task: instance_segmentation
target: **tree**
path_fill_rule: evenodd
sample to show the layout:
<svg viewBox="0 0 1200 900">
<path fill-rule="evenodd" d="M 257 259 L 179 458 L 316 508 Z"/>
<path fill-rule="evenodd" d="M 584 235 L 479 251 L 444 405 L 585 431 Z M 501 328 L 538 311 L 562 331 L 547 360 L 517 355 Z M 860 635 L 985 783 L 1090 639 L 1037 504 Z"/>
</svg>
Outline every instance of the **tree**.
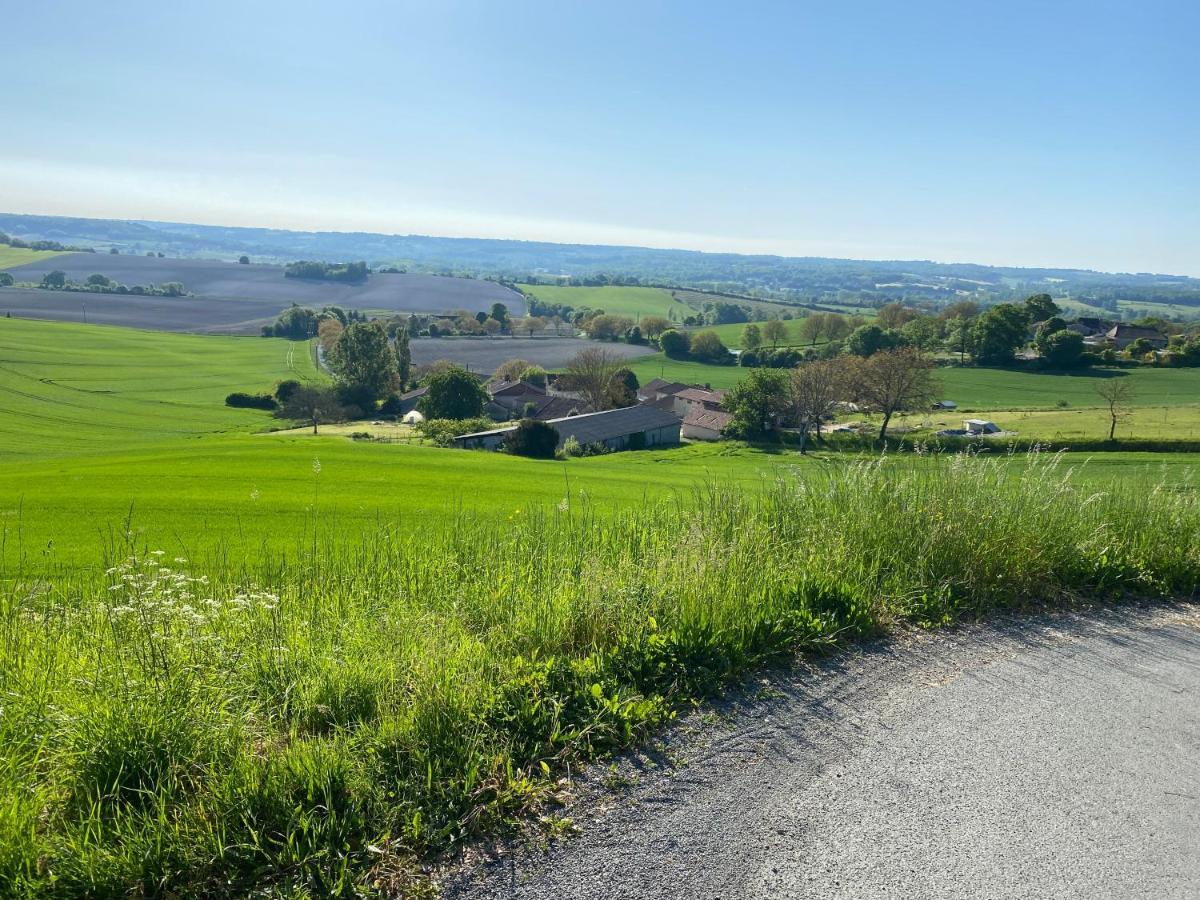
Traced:
<svg viewBox="0 0 1200 900">
<path fill-rule="evenodd" d="M 989 309 L 974 320 L 971 332 L 971 340 L 976 361 L 984 365 L 1002 365 L 1013 362 L 1016 350 L 1025 344 L 1029 322 L 1025 308 L 1012 304 L 999 304 Z"/>
<path fill-rule="evenodd" d="M 86 280 L 86 284 L 90 286 L 105 287 L 110 287 L 113 283 L 109 277 L 99 273 L 92 273 Z"/>
<path fill-rule="evenodd" d="M 893 348 L 896 344 L 895 336 L 877 325 L 872 324 L 859 326 L 849 336 L 847 343 L 847 348 L 850 353 L 862 357 L 869 357 L 881 351 Z"/>
<path fill-rule="evenodd" d="M 506 329 L 508 321 L 508 310 L 505 304 L 497 302 L 492 305 L 490 313 L 490 317 L 500 325 L 502 331 Z"/>
<path fill-rule="evenodd" d="M 1028 297 L 1024 302 L 1025 311 L 1029 322 L 1041 322 L 1059 315 L 1061 311 L 1049 294 L 1041 293 Z"/>
<path fill-rule="evenodd" d="M 335 318 L 321 320 L 318 326 L 318 340 L 324 352 L 328 354 L 343 334 L 345 330 L 341 322 Z"/>
<path fill-rule="evenodd" d="M 748 350 L 752 350 L 761 346 L 763 340 L 761 330 L 757 324 L 751 323 L 745 326 L 742 332 L 741 339 L 741 348 Z"/>
<path fill-rule="evenodd" d="M 889 330 L 898 330 L 919 315 L 916 310 L 910 309 L 897 302 L 893 302 L 884 305 L 878 310 L 877 319 L 880 326 Z"/>
<path fill-rule="evenodd" d="M 973 330 L 970 318 L 963 317 L 951 318 L 947 327 L 946 348 L 960 355 L 960 364 L 965 363 L 965 355 L 973 350 Z"/>
<path fill-rule="evenodd" d="M 715 331 L 708 330 L 695 333 L 692 337 L 690 345 L 690 354 L 693 359 L 716 364 L 730 364 L 733 360 L 729 351 Z"/>
<path fill-rule="evenodd" d="M 611 401 L 614 408 L 621 408 L 636 405 L 638 401 L 637 393 L 640 386 L 639 380 L 634 372 L 626 367 L 622 367 L 614 374 L 611 396 Z"/>
<path fill-rule="evenodd" d="M 363 397 L 374 401 L 396 387 L 398 379 L 396 359 L 391 349 L 385 329 L 377 322 L 351 324 L 327 353 L 327 363 L 341 385 L 354 388 Z"/>
<path fill-rule="evenodd" d="M 891 418 L 895 413 L 917 409 L 928 409 L 937 396 L 938 386 L 933 374 L 933 364 L 916 348 L 905 347 L 892 350 L 883 350 L 869 357 L 853 360 L 848 367 L 848 394 L 865 410 L 881 414 L 883 418 L 878 440 L 883 441 Z"/>
<path fill-rule="evenodd" d="M 511 454 L 540 459 L 554 459 L 560 433 L 551 425 L 545 422 L 525 417 L 506 437 L 503 444 L 504 451 Z"/>
<path fill-rule="evenodd" d="M 239 257 L 238 263 L 242 265 L 248 265 L 250 262 L 249 256 L 243 255 Z"/>
<path fill-rule="evenodd" d="M 287 393 L 286 400 L 281 397 L 282 407 L 276 414 L 280 418 L 311 423 L 314 435 L 318 433 L 318 424 L 342 421 L 348 418 L 349 412 L 340 401 L 335 392 L 327 388 L 299 386 Z"/>
<path fill-rule="evenodd" d="M 0 272 L 0 287 L 12 286 L 15 282 L 15 280 L 11 274 L 6 272 Z"/>
<path fill-rule="evenodd" d="M 800 452 L 805 454 L 808 434 L 815 433 L 819 434 L 820 423 L 833 414 L 836 404 L 846 395 L 848 367 L 853 364 L 847 357 L 813 361 L 798 366 L 790 372 L 788 385 L 791 416 L 800 431 Z"/>
<path fill-rule="evenodd" d="M 406 390 L 412 376 L 412 360 L 409 327 L 402 326 L 396 330 L 395 345 L 396 364 L 398 385 L 400 391 Z"/>
<path fill-rule="evenodd" d="M 664 354 L 668 357 L 676 359 L 683 359 L 687 357 L 690 349 L 690 340 L 688 334 L 674 329 L 668 329 L 659 335 L 659 345 Z"/>
<path fill-rule="evenodd" d="M 1082 336 L 1070 330 L 1063 329 L 1049 332 L 1040 331 L 1034 345 L 1049 366 L 1064 369 L 1078 367 L 1085 349 Z"/>
<path fill-rule="evenodd" d="M 583 350 L 569 361 L 560 380 L 560 386 L 565 378 L 567 390 L 578 391 L 596 412 L 614 407 L 614 391 L 618 374 L 622 370 L 621 359 L 606 349 L 593 347 Z"/>
<path fill-rule="evenodd" d="M 503 327 L 500 322 L 495 319 L 488 317 L 482 324 L 485 332 L 490 338 L 501 332 Z"/>
<path fill-rule="evenodd" d="M 725 395 L 723 406 L 732 416 L 726 431 L 729 435 L 745 439 L 752 439 L 766 435 L 775 429 L 778 417 L 786 412 L 789 402 L 789 387 L 788 374 L 782 370 L 758 368 Z"/>
<path fill-rule="evenodd" d="M 655 339 L 671 327 L 670 321 L 663 316 L 642 316 L 638 323 L 643 335 L 651 339 Z"/>
<path fill-rule="evenodd" d="M 1131 406 L 1134 395 L 1134 387 L 1126 378 L 1117 376 L 1105 379 L 1096 386 L 1096 391 L 1105 402 L 1110 418 L 1110 428 L 1108 439 L 1111 442 L 1115 441 L 1115 431 L 1119 421 L 1129 417 L 1132 413 Z"/>
<path fill-rule="evenodd" d="M 464 369 L 456 365 L 452 365 L 429 376 L 426 380 L 427 393 L 418 401 L 418 410 L 428 419 L 467 419 L 481 416 L 488 397 L 482 385 Z"/>
<path fill-rule="evenodd" d="M 906 343 L 928 352 L 936 349 L 942 340 L 943 333 L 940 321 L 932 316 L 924 315 L 917 315 L 909 320 L 901 329 L 901 337 Z"/>
<path fill-rule="evenodd" d="M 799 333 L 801 340 L 806 341 L 814 346 L 826 331 L 826 315 L 822 313 L 812 313 L 801 320 L 799 327 Z"/>
<path fill-rule="evenodd" d="M 532 368 L 535 364 L 527 360 L 520 358 L 514 358 L 504 362 L 496 369 L 492 375 L 492 380 L 499 381 L 516 381 L 520 380 L 522 373 Z"/>
<path fill-rule="evenodd" d="M 634 323 L 630 317 L 602 314 L 590 318 L 583 324 L 583 330 L 592 340 L 601 340 L 614 341 L 624 336 Z"/>
<path fill-rule="evenodd" d="M 548 373 L 543 367 L 533 364 L 521 371 L 519 375 L 519 380 L 523 382 L 541 387 L 545 387 L 547 382 Z"/>
<path fill-rule="evenodd" d="M 762 332 L 763 339 L 770 344 L 773 349 L 777 347 L 781 343 L 787 340 L 788 336 L 787 326 L 780 320 L 776 319 L 771 319 L 766 322 L 763 327 Z"/>
<path fill-rule="evenodd" d="M 55 289 L 59 289 L 65 286 L 67 279 L 66 273 L 61 270 L 54 270 L 44 275 L 41 284 L 43 288 Z"/>
</svg>

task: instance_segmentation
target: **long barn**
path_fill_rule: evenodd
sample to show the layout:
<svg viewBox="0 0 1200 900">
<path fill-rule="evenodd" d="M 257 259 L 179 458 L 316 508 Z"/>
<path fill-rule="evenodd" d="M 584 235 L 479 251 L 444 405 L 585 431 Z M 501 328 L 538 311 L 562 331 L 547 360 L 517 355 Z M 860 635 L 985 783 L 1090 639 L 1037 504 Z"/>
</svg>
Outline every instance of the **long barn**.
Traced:
<svg viewBox="0 0 1200 900">
<path fill-rule="evenodd" d="M 673 413 L 650 405 L 639 405 L 625 408 L 553 419 L 548 421 L 558 432 L 560 448 L 568 438 L 573 437 L 582 445 L 601 444 L 611 450 L 621 450 L 678 444 L 680 440 L 681 419 Z M 515 424 L 504 427 L 460 436 L 453 439 L 455 446 L 465 449 L 499 449 L 507 435 L 515 429 Z"/>
</svg>

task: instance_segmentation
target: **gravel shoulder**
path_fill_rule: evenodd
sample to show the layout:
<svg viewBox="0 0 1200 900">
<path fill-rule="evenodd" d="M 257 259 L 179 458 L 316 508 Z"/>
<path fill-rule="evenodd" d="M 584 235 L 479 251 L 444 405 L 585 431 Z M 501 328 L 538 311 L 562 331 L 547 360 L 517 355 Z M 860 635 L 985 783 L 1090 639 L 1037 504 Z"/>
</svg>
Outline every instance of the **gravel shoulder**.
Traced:
<svg viewBox="0 0 1200 900">
<path fill-rule="evenodd" d="M 577 777 L 562 815 L 573 819 L 579 835 L 544 848 L 536 841 L 481 850 L 442 882 L 446 898 L 1173 897 L 1200 897 L 1200 604 L 1102 608 L 925 633 L 907 633 L 824 660 L 802 662 L 754 681 L 732 696 L 688 715 L 651 748 Z"/>
</svg>

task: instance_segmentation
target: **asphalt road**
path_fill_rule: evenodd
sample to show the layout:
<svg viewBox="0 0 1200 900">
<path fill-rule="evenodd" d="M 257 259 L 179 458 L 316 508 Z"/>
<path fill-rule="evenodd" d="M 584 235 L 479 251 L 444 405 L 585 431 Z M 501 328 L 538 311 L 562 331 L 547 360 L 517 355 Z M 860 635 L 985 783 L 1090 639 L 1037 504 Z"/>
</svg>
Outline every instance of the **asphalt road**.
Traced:
<svg viewBox="0 0 1200 900">
<path fill-rule="evenodd" d="M 566 813 L 582 828 L 578 836 L 544 851 L 530 845 L 495 848 L 446 878 L 445 894 L 455 898 L 998 898 L 1200 898 L 1200 605 L 1102 611 L 913 636 L 775 675 L 723 705 L 693 714 L 654 750 L 583 778 Z"/>
</svg>

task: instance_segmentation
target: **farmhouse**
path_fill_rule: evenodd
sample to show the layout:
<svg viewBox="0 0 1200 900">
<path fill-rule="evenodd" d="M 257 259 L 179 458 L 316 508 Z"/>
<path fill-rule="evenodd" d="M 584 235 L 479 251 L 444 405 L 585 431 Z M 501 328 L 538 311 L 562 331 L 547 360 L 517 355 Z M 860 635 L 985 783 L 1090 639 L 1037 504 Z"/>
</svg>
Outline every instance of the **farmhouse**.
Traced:
<svg viewBox="0 0 1200 900">
<path fill-rule="evenodd" d="M 1168 342 L 1166 337 L 1156 329 L 1152 328 L 1130 325 L 1118 324 L 1109 330 L 1105 335 L 1108 341 L 1118 350 L 1123 350 L 1136 340 L 1143 339 L 1154 349 L 1164 349 Z"/>
<path fill-rule="evenodd" d="M 420 400 L 427 393 L 428 387 L 422 387 L 399 395 L 399 405 L 398 414 L 404 416 L 415 410 L 417 405 Z"/>
<path fill-rule="evenodd" d="M 690 413 L 705 411 L 715 412 L 720 411 L 726 392 L 722 390 L 714 391 L 702 388 L 689 387 L 674 394 L 674 410 L 677 415 L 686 418 Z"/>
<path fill-rule="evenodd" d="M 559 447 L 572 436 L 582 445 L 601 444 L 611 450 L 620 450 L 679 444 L 681 425 L 679 418 L 672 413 L 650 405 L 640 405 L 625 408 L 547 420 L 559 432 Z M 455 446 L 464 449 L 499 449 L 505 438 L 517 426 L 510 426 L 464 435 L 453 439 Z"/>
<path fill-rule="evenodd" d="M 684 437 L 694 440 L 714 441 L 721 439 L 723 430 L 732 421 L 732 415 L 721 411 L 699 410 L 688 413 L 683 419 L 681 432 Z"/>
<path fill-rule="evenodd" d="M 666 399 L 692 386 L 677 382 L 669 382 L 661 378 L 655 378 L 640 387 L 637 392 L 639 402 L 652 402 Z"/>
</svg>

